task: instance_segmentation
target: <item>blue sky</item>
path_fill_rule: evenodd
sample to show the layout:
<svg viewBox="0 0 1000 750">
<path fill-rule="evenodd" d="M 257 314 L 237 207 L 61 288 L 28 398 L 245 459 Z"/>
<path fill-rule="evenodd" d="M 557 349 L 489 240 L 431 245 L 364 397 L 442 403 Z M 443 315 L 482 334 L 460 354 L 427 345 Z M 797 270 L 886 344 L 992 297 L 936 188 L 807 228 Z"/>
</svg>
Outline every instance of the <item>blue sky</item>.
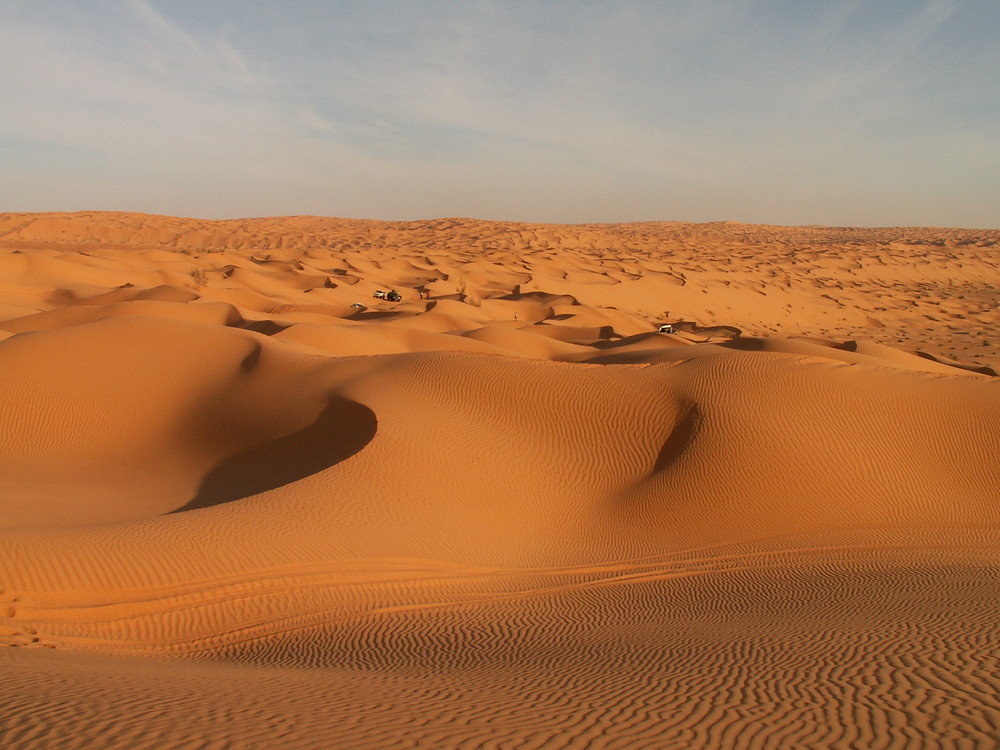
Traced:
<svg viewBox="0 0 1000 750">
<path fill-rule="evenodd" d="M 215 218 L 296 214 L 395 219 L 453 216 L 569 223 L 650 220 L 729 220 L 778 224 L 1000 226 L 1000 3 L 995 0 L 757 0 L 379 2 L 219 0 L 0 0 L 0 211 L 109 209 Z"/>
</svg>

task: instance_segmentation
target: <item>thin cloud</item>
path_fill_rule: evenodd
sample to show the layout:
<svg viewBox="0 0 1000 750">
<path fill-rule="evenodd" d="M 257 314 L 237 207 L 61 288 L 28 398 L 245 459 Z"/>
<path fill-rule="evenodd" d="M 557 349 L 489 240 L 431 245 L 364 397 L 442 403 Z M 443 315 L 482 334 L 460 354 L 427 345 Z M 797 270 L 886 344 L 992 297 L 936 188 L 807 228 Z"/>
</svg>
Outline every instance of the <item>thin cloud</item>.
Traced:
<svg viewBox="0 0 1000 750">
<path fill-rule="evenodd" d="M 777 223 L 865 222 L 904 223 L 909 206 L 938 204 L 950 216 L 926 217 L 930 223 L 999 223 L 977 197 L 997 189 L 1000 58 L 986 30 L 1000 20 L 1000 5 L 938 0 L 901 8 L 861 2 L 782 4 L 759 0 L 595 3 L 353 3 L 278 4 L 246 0 L 235 14 L 230 3 L 170 4 L 154 0 L 92 2 L 17 3 L 0 10 L 0 145 L 5 159 L 0 208 L 61 208 L 100 198 L 104 207 L 209 215 L 321 213 L 387 218 L 466 214 L 503 218 L 574 221 L 728 217 Z M 79 191 L 97 169 L 106 175 L 100 192 Z"/>
<path fill-rule="evenodd" d="M 841 102 L 856 95 L 861 91 L 883 84 L 887 78 L 898 72 L 901 66 L 909 59 L 966 4 L 957 0 L 928 0 L 922 7 L 900 18 L 888 32 L 879 40 L 879 44 L 873 45 L 852 64 L 841 68 L 835 76 L 829 77 L 810 100 L 816 105 Z M 839 31 L 843 33 L 846 25 L 841 22 Z M 859 9 L 855 5 L 854 14 Z"/>
<path fill-rule="evenodd" d="M 140 63 L 157 69 L 161 75 L 170 72 L 213 82 L 229 87 L 256 88 L 272 83 L 263 72 L 253 70 L 248 60 L 223 37 L 200 39 L 158 11 L 146 0 L 127 0 L 123 8 L 135 23 L 134 33 L 135 48 L 131 51 L 144 53 L 142 58 L 131 57 Z"/>
</svg>

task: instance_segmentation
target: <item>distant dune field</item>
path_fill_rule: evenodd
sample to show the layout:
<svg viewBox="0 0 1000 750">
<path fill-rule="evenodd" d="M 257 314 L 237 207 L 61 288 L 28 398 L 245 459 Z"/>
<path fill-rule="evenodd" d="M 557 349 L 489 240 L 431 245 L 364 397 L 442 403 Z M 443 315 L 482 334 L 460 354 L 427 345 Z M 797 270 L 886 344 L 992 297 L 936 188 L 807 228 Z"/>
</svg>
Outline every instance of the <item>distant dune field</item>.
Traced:
<svg viewBox="0 0 1000 750">
<path fill-rule="evenodd" d="M 628 748 L 967 748 L 1000 746 L 1000 231 L 926 228 L 877 229 L 703 224 L 536 225 L 457 219 L 387 222 L 301 217 L 213 221 L 119 213 L 0 214 L 0 647 L 0 743 L 3 747 Z M 400 292 L 399 302 L 374 298 L 376 290 Z"/>
</svg>

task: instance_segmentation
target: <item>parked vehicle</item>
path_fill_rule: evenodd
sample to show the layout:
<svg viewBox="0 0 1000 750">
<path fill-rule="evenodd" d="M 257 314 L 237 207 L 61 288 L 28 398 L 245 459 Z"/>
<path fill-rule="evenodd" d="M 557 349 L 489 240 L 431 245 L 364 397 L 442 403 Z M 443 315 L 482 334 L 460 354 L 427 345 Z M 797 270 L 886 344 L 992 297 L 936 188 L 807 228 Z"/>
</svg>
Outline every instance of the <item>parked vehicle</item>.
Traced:
<svg viewBox="0 0 1000 750">
<path fill-rule="evenodd" d="M 379 299 L 383 299 L 392 302 L 400 301 L 402 298 L 401 294 L 395 290 L 386 291 L 382 290 L 376 290 L 373 295 L 374 298 Z"/>
</svg>

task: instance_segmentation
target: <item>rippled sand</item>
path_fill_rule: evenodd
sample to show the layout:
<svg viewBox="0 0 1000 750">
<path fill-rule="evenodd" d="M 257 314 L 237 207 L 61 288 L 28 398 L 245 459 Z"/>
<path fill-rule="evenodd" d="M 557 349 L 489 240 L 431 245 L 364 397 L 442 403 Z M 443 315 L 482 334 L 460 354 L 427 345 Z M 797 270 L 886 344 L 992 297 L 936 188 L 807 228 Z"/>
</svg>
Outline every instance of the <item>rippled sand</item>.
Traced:
<svg viewBox="0 0 1000 750">
<path fill-rule="evenodd" d="M 130 214 L 0 214 L 0 646 L 0 744 L 11 747 L 658 747 L 991 747 L 1000 727 L 1000 379 L 996 378 L 1000 231 L 923 228 L 852 229 L 673 223 L 567 226 L 452 220 L 399 223 L 297 217 L 217 222 Z M 399 303 L 372 297 L 394 288 Z"/>
</svg>

